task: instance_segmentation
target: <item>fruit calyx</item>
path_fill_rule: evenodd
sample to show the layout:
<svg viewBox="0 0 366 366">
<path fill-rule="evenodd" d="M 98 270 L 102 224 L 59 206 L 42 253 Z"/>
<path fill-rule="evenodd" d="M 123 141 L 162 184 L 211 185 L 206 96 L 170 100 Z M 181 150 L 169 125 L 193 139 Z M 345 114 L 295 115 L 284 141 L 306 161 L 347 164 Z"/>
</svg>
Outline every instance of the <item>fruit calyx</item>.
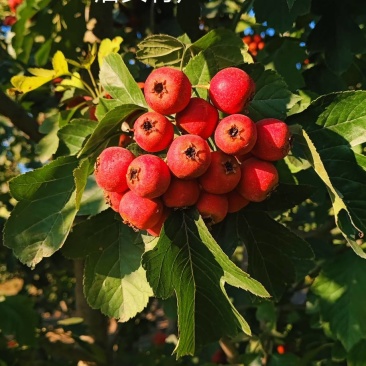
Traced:
<svg viewBox="0 0 366 366">
<path fill-rule="evenodd" d="M 154 84 L 154 85 L 151 91 L 152 93 L 156 94 L 161 98 L 162 98 L 164 94 L 168 94 L 168 92 L 166 88 L 166 80 L 162 81 L 156 81 L 155 79 Z"/>
</svg>

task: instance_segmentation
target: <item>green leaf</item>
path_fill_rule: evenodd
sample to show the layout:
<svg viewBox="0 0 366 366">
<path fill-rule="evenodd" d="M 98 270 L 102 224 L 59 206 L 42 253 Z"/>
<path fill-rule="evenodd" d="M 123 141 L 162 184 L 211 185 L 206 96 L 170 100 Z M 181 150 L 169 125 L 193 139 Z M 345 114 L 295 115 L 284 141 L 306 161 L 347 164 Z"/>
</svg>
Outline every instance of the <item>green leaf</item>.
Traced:
<svg viewBox="0 0 366 366">
<path fill-rule="evenodd" d="M 142 62 L 149 65 L 153 67 L 172 66 L 179 67 L 182 58 L 186 47 L 181 41 L 171 36 L 167 35 L 152 35 L 147 37 L 137 45 L 138 49 L 136 54 L 138 59 Z"/>
<path fill-rule="evenodd" d="M 233 336 L 240 331 L 250 334 L 249 326 L 232 304 L 227 295 L 224 286 L 225 282 L 234 286 L 247 290 L 260 296 L 269 296 L 262 286 L 233 264 L 220 248 L 209 233 L 203 221 L 194 210 L 184 211 L 175 211 L 167 220 L 157 244 L 154 249 L 145 253 L 143 257 L 143 265 L 147 272 L 147 278 L 156 296 L 165 299 L 176 293 L 178 306 L 178 324 L 180 332 L 180 337 L 175 350 L 177 357 L 194 353 L 202 345 L 220 338 L 225 335 Z"/>
<path fill-rule="evenodd" d="M 207 86 L 205 87 L 196 87 L 196 94 L 203 99 L 207 99 L 208 95 L 208 90 L 209 84 L 213 76 L 219 71 L 213 57 L 207 57 L 211 51 L 207 51 L 206 53 L 202 52 L 190 59 L 184 70 L 185 73 L 189 79 L 193 86 L 199 85 L 200 86 Z"/>
<path fill-rule="evenodd" d="M 256 90 L 253 100 L 249 103 L 248 108 L 249 116 L 255 121 L 265 118 L 273 118 L 284 119 L 288 110 L 299 100 L 299 97 L 295 97 L 289 90 L 287 85 L 280 75 L 272 70 L 264 70 L 263 66 L 259 64 L 249 65 L 244 69 L 250 74 L 250 76 L 254 79 Z"/>
<path fill-rule="evenodd" d="M 329 322 L 331 332 L 343 345 L 348 352 L 362 339 L 366 339 L 366 309 L 364 305 L 364 295 L 366 283 L 366 268 L 364 260 L 359 257 L 354 255 L 351 251 L 348 251 L 325 263 L 322 270 L 312 286 L 312 291 L 319 297 L 320 313 L 324 322 Z"/>
<path fill-rule="evenodd" d="M 305 87 L 305 82 L 301 71 L 296 68 L 296 64 L 301 63 L 302 65 L 307 56 L 305 47 L 300 47 L 300 39 L 284 37 L 277 37 L 266 43 L 265 56 L 261 58 L 262 52 L 258 56 L 258 61 L 262 63 L 266 66 L 266 69 L 271 69 L 277 71 L 284 79 L 290 90 L 295 90 Z"/>
<path fill-rule="evenodd" d="M 264 212 L 245 209 L 237 213 L 228 215 L 227 219 L 213 231 L 214 236 L 220 244 L 225 245 L 230 255 L 237 245 L 244 243 L 248 253 L 248 272 L 263 285 L 276 300 L 279 300 L 287 286 L 297 280 L 297 260 L 310 261 L 313 259 L 313 253 L 309 244 L 282 225 L 271 218 Z"/>
<path fill-rule="evenodd" d="M 76 199 L 75 197 L 76 203 L 76 208 L 79 209 L 84 191 L 86 187 L 87 181 L 89 176 L 93 171 L 93 167 L 94 169 L 92 162 L 88 159 L 85 159 L 81 160 L 80 165 L 75 169 L 73 173 L 75 181 L 76 193 Z"/>
<path fill-rule="evenodd" d="M 330 12 L 327 6 L 324 10 L 322 16 L 314 28 L 309 35 L 307 42 L 309 50 L 311 54 L 320 52 L 324 53 L 325 63 L 334 73 L 340 75 L 349 69 L 353 61 L 355 54 L 361 53 L 365 53 L 366 49 L 365 42 L 365 38 L 362 30 L 354 19 L 354 15 L 350 13 L 347 5 L 340 1 L 335 1 Z"/>
<path fill-rule="evenodd" d="M 275 211 L 280 210 L 282 211 L 290 209 L 298 205 L 311 196 L 315 191 L 315 187 L 308 185 L 303 184 L 299 185 L 280 183 L 278 186 L 265 201 L 258 203 L 252 203 L 246 207 L 247 210 L 254 209 L 254 210 Z"/>
<path fill-rule="evenodd" d="M 281 33 L 289 30 L 293 27 L 293 23 L 299 15 L 309 14 L 311 4 L 311 0 L 273 0 L 269 2 L 265 0 L 254 0 L 254 10 L 257 22 L 261 23 L 263 22 L 267 22 L 269 27 L 273 27 L 277 31 Z"/>
<path fill-rule="evenodd" d="M 103 117 L 104 119 L 105 114 L 116 107 L 122 105 L 120 104 L 124 104 L 119 100 L 115 99 L 109 99 L 101 98 L 100 97 L 99 102 L 96 108 L 96 116 L 99 122 Z"/>
<path fill-rule="evenodd" d="M 97 126 L 97 122 L 92 120 L 84 119 L 73 119 L 70 123 L 60 129 L 57 134 L 59 138 L 64 144 L 67 147 L 69 155 L 73 155 L 77 154 L 82 147 L 85 140 L 89 135 L 91 135 Z"/>
<path fill-rule="evenodd" d="M 34 303 L 30 298 L 22 295 L 18 295 L 14 296 L 4 297 L 0 300 L 0 310 L 1 314 L 0 321 L 0 327 L 2 334 L 14 336 L 17 342 L 21 345 L 34 346 L 36 341 L 36 328 L 38 324 L 38 315 L 34 308 Z"/>
<path fill-rule="evenodd" d="M 126 104 L 128 105 L 122 105 L 115 108 L 108 112 L 104 117 L 97 125 L 93 133 L 87 141 L 82 149 L 79 154 L 81 156 L 90 154 L 94 152 L 104 144 L 108 143 L 108 139 L 117 134 L 121 129 L 121 125 L 129 116 L 135 112 L 141 111 L 145 110 L 140 107 L 136 105 Z"/>
<path fill-rule="evenodd" d="M 59 113 L 55 113 L 57 114 L 52 115 L 45 119 L 39 129 L 40 132 L 46 135 L 39 142 L 36 147 L 36 151 L 37 155 L 42 163 L 44 163 L 49 160 L 56 151 L 59 145 L 59 139 L 57 135 L 59 128 Z"/>
<path fill-rule="evenodd" d="M 62 246 L 70 230 L 77 211 L 75 205 L 75 185 L 73 171 L 78 165 L 78 160 L 74 157 L 61 157 L 43 167 L 19 176 L 11 180 L 9 184 L 11 193 L 16 200 L 20 201 L 15 207 L 5 225 L 4 232 L 4 245 L 13 250 L 15 256 L 23 263 L 33 267 L 45 257 L 49 257 Z"/>
<path fill-rule="evenodd" d="M 103 251 L 112 239 L 103 241 L 105 237 L 109 238 L 118 237 L 118 221 L 114 218 L 117 214 L 111 210 L 105 210 L 99 214 L 91 217 L 88 219 L 76 225 L 74 225 L 61 250 L 64 256 L 70 259 L 82 259 L 94 252 Z M 84 245 L 83 243 L 88 243 L 88 245 Z"/>
<path fill-rule="evenodd" d="M 366 126 L 366 109 L 364 105 L 366 102 L 366 91 L 358 91 L 354 92 L 347 92 L 335 93 L 320 97 L 311 104 L 304 112 L 295 118 L 301 122 L 304 129 L 308 132 L 309 136 L 319 135 L 318 141 L 327 139 L 324 137 L 337 139 L 336 134 L 343 137 L 348 143 L 352 147 L 366 142 L 366 136 L 365 132 Z M 329 140 L 322 143 L 325 145 L 329 144 Z"/>
<path fill-rule="evenodd" d="M 103 191 L 96 183 L 95 179 L 93 175 L 88 175 L 86 183 L 83 193 L 80 204 L 79 210 L 77 214 L 79 216 L 86 216 L 95 215 L 105 210 L 109 207 L 106 203 Z"/>
<path fill-rule="evenodd" d="M 366 92 L 360 91 L 333 94 L 319 98 L 314 102 L 303 112 L 290 118 L 290 122 L 295 121 L 303 125 L 306 131 L 303 131 L 303 138 L 296 138 L 301 146 L 307 159 L 312 165 L 316 172 L 325 184 L 331 197 L 336 221 L 344 236 L 355 252 L 366 259 L 366 254 L 357 243 L 357 239 L 363 236 L 366 229 L 366 171 L 359 165 L 351 146 L 365 142 L 366 137 L 364 132 L 366 127 L 365 111 L 360 104 L 366 99 Z"/>
<path fill-rule="evenodd" d="M 140 234 L 124 224 L 119 220 L 115 220 L 110 211 L 106 211 L 95 218 L 87 221 L 75 228 L 75 232 L 70 237 L 71 246 L 82 246 L 87 243 L 89 252 L 85 263 L 84 282 L 84 292 L 89 305 L 95 309 L 99 309 L 108 316 L 116 318 L 124 322 L 128 320 L 144 309 L 153 293 L 146 279 L 146 274 L 141 265 L 141 257 L 144 251 L 144 244 Z M 82 241 L 75 241 L 75 238 L 80 238 L 81 232 L 85 235 Z M 90 230 L 85 231 L 86 227 Z"/>
<path fill-rule="evenodd" d="M 347 365 L 350 366 L 363 366 L 366 358 L 366 341 L 365 339 L 356 344 L 350 351 L 347 356 Z"/>
<path fill-rule="evenodd" d="M 248 52 L 246 46 L 240 37 L 230 30 L 222 28 L 211 30 L 211 31 L 192 44 L 189 50 L 196 54 L 200 53 L 202 51 L 206 60 L 212 59 L 217 70 L 232 66 L 237 66 L 246 62 L 251 63 L 252 59 Z"/>
<path fill-rule="evenodd" d="M 109 93 L 114 99 L 118 99 L 124 104 L 134 104 L 141 107 L 146 108 L 147 106 L 145 99 L 141 90 L 133 78 L 120 55 L 113 53 L 105 57 L 99 75 L 101 84 L 105 91 Z"/>
</svg>

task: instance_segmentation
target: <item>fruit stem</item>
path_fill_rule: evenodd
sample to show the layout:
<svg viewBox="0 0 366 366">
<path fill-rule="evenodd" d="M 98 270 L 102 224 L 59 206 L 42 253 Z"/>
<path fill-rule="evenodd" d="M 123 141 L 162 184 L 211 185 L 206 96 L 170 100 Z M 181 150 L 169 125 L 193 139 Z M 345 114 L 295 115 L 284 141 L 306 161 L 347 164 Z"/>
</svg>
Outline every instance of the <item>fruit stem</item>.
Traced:
<svg viewBox="0 0 366 366">
<path fill-rule="evenodd" d="M 96 93 L 98 92 L 98 88 L 94 77 L 90 69 L 91 68 L 86 69 L 88 70 L 88 73 L 93 85 L 95 92 Z"/>
</svg>

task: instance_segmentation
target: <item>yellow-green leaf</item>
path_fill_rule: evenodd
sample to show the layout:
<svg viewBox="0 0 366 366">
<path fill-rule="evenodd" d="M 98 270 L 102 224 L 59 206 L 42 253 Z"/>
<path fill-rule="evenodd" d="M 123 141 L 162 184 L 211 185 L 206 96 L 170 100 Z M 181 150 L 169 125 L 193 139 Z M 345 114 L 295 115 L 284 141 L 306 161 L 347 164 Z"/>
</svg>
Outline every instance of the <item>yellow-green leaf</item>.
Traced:
<svg viewBox="0 0 366 366">
<path fill-rule="evenodd" d="M 11 82 L 12 84 L 18 92 L 22 93 L 26 93 L 35 89 L 52 80 L 53 78 L 54 77 L 49 77 L 33 76 L 29 77 L 20 75 L 19 76 L 15 76 L 11 78 Z"/>
<path fill-rule="evenodd" d="M 64 55 L 61 51 L 57 51 L 54 56 L 52 60 L 52 64 L 54 69 L 55 75 L 55 77 L 62 76 L 60 75 L 65 75 L 69 74 L 68 65 L 67 66 L 67 61 Z"/>
<path fill-rule="evenodd" d="M 29 68 L 28 70 L 31 74 L 35 76 L 42 77 L 53 78 L 55 73 L 54 70 L 50 70 L 41 68 Z"/>
<path fill-rule="evenodd" d="M 115 53 L 119 52 L 120 46 L 121 42 L 122 44 L 123 38 L 118 36 L 111 40 L 109 39 L 104 39 L 101 43 L 99 48 L 98 57 L 99 66 L 101 67 L 103 62 L 104 58 L 111 53 Z"/>
</svg>

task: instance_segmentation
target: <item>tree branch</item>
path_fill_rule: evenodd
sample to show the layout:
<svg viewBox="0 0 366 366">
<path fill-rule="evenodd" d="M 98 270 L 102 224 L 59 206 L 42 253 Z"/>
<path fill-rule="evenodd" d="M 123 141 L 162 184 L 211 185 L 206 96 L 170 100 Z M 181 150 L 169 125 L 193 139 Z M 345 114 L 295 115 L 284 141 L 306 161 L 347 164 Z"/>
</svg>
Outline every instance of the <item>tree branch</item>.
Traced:
<svg viewBox="0 0 366 366">
<path fill-rule="evenodd" d="M 29 136 L 34 142 L 39 142 L 43 136 L 38 130 L 39 126 L 36 120 L 27 113 L 19 104 L 15 102 L 11 99 L 2 91 L 0 91 L 0 115 L 7 117 L 11 121 L 14 126 Z"/>
</svg>

